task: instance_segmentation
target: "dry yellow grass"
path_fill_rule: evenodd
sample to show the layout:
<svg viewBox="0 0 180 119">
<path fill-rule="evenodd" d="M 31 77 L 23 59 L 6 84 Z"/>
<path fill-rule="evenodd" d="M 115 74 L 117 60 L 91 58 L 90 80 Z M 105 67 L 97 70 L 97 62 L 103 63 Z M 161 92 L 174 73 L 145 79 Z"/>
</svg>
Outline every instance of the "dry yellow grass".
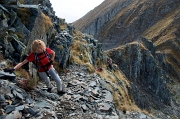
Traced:
<svg viewBox="0 0 180 119">
<path fill-rule="evenodd" d="M 34 78 L 30 78 L 28 81 L 28 85 L 27 86 L 30 90 L 35 88 L 36 87 L 38 83 L 38 79 Z"/>
<path fill-rule="evenodd" d="M 85 63 L 85 67 L 86 66 L 89 73 L 94 73 L 95 71 L 95 69 L 93 65 L 89 63 Z"/>
<path fill-rule="evenodd" d="M 19 0 L 20 3 L 23 4 L 25 3 L 24 0 Z"/>
<path fill-rule="evenodd" d="M 52 27 L 53 24 L 52 23 L 50 18 L 48 17 L 50 16 L 48 16 L 43 13 L 41 13 L 45 24 L 45 30 L 48 31 L 50 27 Z"/>
<path fill-rule="evenodd" d="M 75 29 L 74 32 L 75 40 L 79 40 L 83 39 L 83 36 L 81 32 Z"/>
<path fill-rule="evenodd" d="M 28 79 L 30 79 L 30 75 L 29 74 L 25 69 L 21 68 L 17 70 L 15 70 L 16 77 L 17 76 L 18 77 L 22 77 Z"/>
<path fill-rule="evenodd" d="M 88 73 L 94 73 L 95 71 L 95 69 L 93 65 L 89 62 L 89 58 L 88 58 L 86 49 L 85 47 L 87 46 L 84 46 L 88 43 L 84 40 L 82 40 L 82 36 L 79 32 L 75 32 L 79 34 L 76 35 L 76 40 L 74 40 L 74 41 L 70 48 L 71 53 L 70 58 L 70 63 L 75 64 L 73 63 L 77 63 L 77 64 L 86 66 L 88 71 L 90 72 Z"/>
<path fill-rule="evenodd" d="M 102 72 L 100 72 L 96 70 L 96 73 L 101 77 L 107 80 L 110 80 L 112 82 L 116 82 L 116 78 L 111 74 L 112 73 L 107 70 L 105 64 L 102 68 Z"/>
<path fill-rule="evenodd" d="M 60 28 L 62 32 L 65 28 L 67 28 L 67 25 L 65 24 L 60 24 Z"/>
<path fill-rule="evenodd" d="M 147 38 L 148 39 L 152 39 L 160 35 L 161 35 L 161 37 L 155 41 L 154 42 L 154 43 L 156 46 L 162 43 L 167 41 L 167 40 L 172 39 L 176 36 L 174 36 L 174 32 L 175 32 L 177 27 L 175 26 L 171 26 L 172 23 L 175 17 L 179 12 L 179 9 L 178 8 L 168 14 L 160 20 L 154 25 L 152 27 L 148 29 L 143 33 L 143 37 Z"/>
<path fill-rule="evenodd" d="M 86 50 L 85 47 L 86 41 L 84 40 L 74 40 L 74 41 L 70 48 L 71 52 L 70 62 L 72 63 L 76 63 L 82 65 L 83 65 L 88 62 L 88 58 L 86 54 Z"/>
<path fill-rule="evenodd" d="M 102 72 L 99 72 L 97 69 L 96 72 L 99 76 L 112 83 L 113 83 L 114 87 L 113 88 L 117 89 L 113 91 L 113 100 L 115 104 L 116 108 L 118 108 L 120 110 L 128 111 L 132 111 L 136 110 L 140 111 L 140 110 L 134 103 L 131 99 L 131 97 L 130 97 L 126 88 L 130 86 L 129 82 L 125 76 L 120 70 L 112 71 L 108 71 L 106 65 L 102 65 L 102 70 L 103 68 Z M 122 86 L 118 85 L 118 81 L 119 79 L 121 83 L 122 81 Z"/>
</svg>

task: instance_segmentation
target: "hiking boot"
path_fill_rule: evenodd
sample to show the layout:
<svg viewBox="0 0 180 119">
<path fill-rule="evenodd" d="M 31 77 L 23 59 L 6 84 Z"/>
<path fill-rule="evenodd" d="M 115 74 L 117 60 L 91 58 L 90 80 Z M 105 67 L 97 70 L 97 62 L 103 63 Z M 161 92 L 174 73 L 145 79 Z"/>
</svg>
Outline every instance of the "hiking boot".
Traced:
<svg viewBox="0 0 180 119">
<path fill-rule="evenodd" d="M 57 94 L 61 96 L 65 94 L 67 92 L 63 91 L 58 91 Z"/>
<path fill-rule="evenodd" d="M 51 93 L 52 88 L 48 88 L 47 91 L 47 92 Z"/>
</svg>

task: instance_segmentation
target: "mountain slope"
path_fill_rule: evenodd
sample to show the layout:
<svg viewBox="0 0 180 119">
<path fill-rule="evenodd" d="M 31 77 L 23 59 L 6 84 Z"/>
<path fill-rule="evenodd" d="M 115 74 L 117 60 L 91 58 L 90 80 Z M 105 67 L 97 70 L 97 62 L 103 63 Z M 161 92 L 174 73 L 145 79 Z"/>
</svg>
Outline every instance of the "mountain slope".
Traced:
<svg viewBox="0 0 180 119">
<path fill-rule="evenodd" d="M 90 35 L 84 34 L 74 29 L 70 24 L 66 24 L 65 20 L 57 18 L 54 14 L 54 12 L 49 1 L 37 0 L 39 1 L 30 0 L 20 1 L 24 3 L 14 7 L 15 3 L 8 5 L 7 0 L 0 1 L 0 3 L 4 5 L 0 7 L 2 11 L 0 35 L 1 33 L 0 42 L 2 55 L 12 60 L 11 64 L 19 62 L 21 57 L 27 52 L 33 39 L 40 38 L 51 48 L 56 52 L 56 59 L 53 65 L 61 75 L 63 80 L 65 80 L 65 89 L 67 89 L 67 94 L 60 98 L 62 102 L 57 101 L 58 107 L 55 106 L 55 102 L 49 101 L 54 104 L 52 110 L 56 110 L 60 118 L 70 118 L 81 115 L 91 118 L 98 116 L 100 118 L 149 118 L 140 112 L 145 110 L 147 115 L 152 115 L 158 118 L 179 118 L 180 102 L 179 93 L 180 85 L 179 81 L 180 77 L 179 50 L 179 1 L 175 0 L 173 1 L 167 0 L 163 1 L 137 0 L 106 0 L 99 6 L 95 8 L 96 12 L 92 11 L 84 17 L 78 26 L 85 30 L 94 34 L 101 39 L 97 39 L 103 42 L 104 49 L 114 48 L 103 52 L 101 43 L 99 43 Z M 37 94 L 41 93 L 40 97 L 42 101 L 46 98 L 56 98 L 56 89 L 51 96 L 41 91 L 43 84 Z M 37 78 L 37 72 L 32 66 L 28 65 L 29 70 L 28 74 L 32 74 L 33 78 Z M 117 67 L 113 70 L 108 67 L 108 60 L 110 56 L 113 60 L 113 66 Z M 35 81 L 27 79 L 30 81 L 23 84 L 30 84 L 33 89 Z M 7 104 L 1 112 L 6 111 Z M 26 89 L 30 85 L 24 85 Z M 107 99 L 102 100 L 102 96 Z M 39 4 L 34 6 L 30 4 Z M 66 73 L 60 73 L 61 70 Z M 118 46 L 120 42 L 122 46 Z M 44 94 L 45 98 L 41 98 Z M 5 101 L 2 96 L 2 101 Z M 79 103 L 73 103 L 77 101 Z M 102 115 L 100 115 L 102 110 Z"/>
<path fill-rule="evenodd" d="M 156 47 L 157 51 L 162 52 L 165 54 L 166 54 L 166 62 L 170 65 L 168 69 L 172 77 L 178 81 L 179 81 L 180 68 L 180 60 L 179 62 L 180 56 L 179 52 L 180 40 L 180 25 L 178 22 L 180 19 L 180 7 L 178 7 L 172 11 L 160 20 L 154 25 L 148 29 L 143 33 L 143 37 L 144 37 L 151 40 L 154 44 Z"/>
<path fill-rule="evenodd" d="M 108 1 L 110 0 L 106 0 L 99 6 L 96 7 L 96 9 L 95 7 L 93 11 L 91 11 L 88 13 L 83 17 L 77 21 L 75 23 L 75 28 L 77 25 L 77 28 L 82 30 L 85 25 L 87 25 L 91 24 L 92 21 L 93 23 L 94 19 L 97 19 L 101 14 L 105 14 L 103 13 L 109 10 L 109 8 L 111 8 L 117 1 L 118 0 L 114 0 Z M 99 12 L 94 12 L 94 11 L 98 11 Z M 90 19 L 91 18 L 93 19 Z"/>
<path fill-rule="evenodd" d="M 82 18 L 74 22 L 75 28 L 76 28 L 81 31 L 92 35 L 101 42 L 103 43 L 103 46 L 104 50 L 110 49 L 127 43 L 135 40 L 140 36 L 147 30 L 154 25 L 160 20 L 161 20 L 168 14 L 172 14 L 178 6 L 179 8 L 180 1 L 176 0 L 171 1 L 169 0 L 160 1 L 150 0 L 142 0 L 144 1 L 138 0 L 115 1 L 111 2 L 110 0 L 106 0 L 100 5 L 92 11 Z M 105 9 L 107 10 L 102 9 L 102 11 L 100 8 L 106 8 L 102 6 L 107 6 L 109 7 Z M 177 20 L 177 17 L 172 18 Z M 107 3 L 110 2 L 111 4 Z"/>
<path fill-rule="evenodd" d="M 135 102 L 140 108 L 147 109 L 153 114 L 152 110 L 155 109 L 157 113 L 159 111 L 172 116 L 174 118 L 179 118 L 179 111 L 180 101 L 179 97 L 180 77 L 180 32 L 180 23 L 179 25 L 180 17 L 180 0 L 161 0 L 157 1 L 153 0 L 133 0 L 127 0 L 125 5 L 122 0 L 111 3 L 111 7 L 107 9 L 101 14 L 96 15 L 89 17 L 93 14 L 98 13 L 97 8 L 90 12 L 86 16 L 79 20 L 74 23 L 76 28 L 86 33 L 91 34 L 103 44 L 103 48 L 106 52 L 120 68 L 130 82 L 132 88 L 129 91 L 132 97 Z M 85 19 L 91 19 L 91 23 L 85 21 Z M 84 23 L 81 26 L 77 26 L 80 22 Z M 101 5 L 106 3 L 109 0 L 105 0 L 107 1 L 97 7 L 102 7 Z"/>
</svg>

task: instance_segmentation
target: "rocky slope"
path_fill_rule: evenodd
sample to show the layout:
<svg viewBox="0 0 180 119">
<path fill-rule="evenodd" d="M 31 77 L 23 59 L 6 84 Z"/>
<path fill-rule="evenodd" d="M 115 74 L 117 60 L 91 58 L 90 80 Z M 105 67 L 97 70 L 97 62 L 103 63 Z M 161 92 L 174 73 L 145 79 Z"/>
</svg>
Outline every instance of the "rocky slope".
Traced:
<svg viewBox="0 0 180 119">
<path fill-rule="evenodd" d="M 81 119 L 117 119 L 122 118 L 136 119 L 151 118 L 143 113 L 137 112 L 122 112 L 116 109 L 113 103 L 113 98 L 112 94 L 109 90 L 108 86 L 109 82 L 101 78 L 96 74 L 89 74 L 87 68 L 83 66 L 71 65 L 68 69 L 67 67 L 68 73 L 61 73 L 60 77 L 64 80 L 65 90 L 68 92 L 62 96 L 58 96 L 56 93 L 56 87 L 54 87 L 52 93 L 48 93 L 46 90 L 45 84 L 41 81 L 38 82 L 38 87 L 31 91 L 25 91 L 17 85 L 10 81 L 1 79 L 0 82 L 1 88 L 0 86 L 1 96 L 1 114 L 4 114 L 0 118 L 2 119 L 6 118 L 7 119 L 28 118 L 35 119 L 74 119 L 72 118 Z M 17 77 L 16 80 L 26 80 L 19 77 Z M 54 81 L 52 81 L 53 85 L 56 85 Z M 6 103 L 9 96 L 8 104 Z"/>
</svg>

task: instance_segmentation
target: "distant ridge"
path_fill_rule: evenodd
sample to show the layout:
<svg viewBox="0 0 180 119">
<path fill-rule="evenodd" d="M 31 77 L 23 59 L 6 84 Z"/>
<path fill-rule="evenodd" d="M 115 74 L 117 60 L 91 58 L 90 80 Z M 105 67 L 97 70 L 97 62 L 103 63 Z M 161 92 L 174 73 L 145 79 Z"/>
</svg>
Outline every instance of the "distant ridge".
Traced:
<svg viewBox="0 0 180 119">
<path fill-rule="evenodd" d="M 85 33 L 93 35 L 98 40 L 103 43 L 103 46 L 104 50 L 111 49 L 135 40 L 139 37 L 142 36 L 148 32 L 144 33 L 144 31 L 148 31 L 149 28 L 151 28 L 161 20 L 164 18 L 165 21 L 168 14 L 174 14 L 174 19 L 173 17 L 174 20 L 179 19 L 179 15 L 175 15 L 178 12 L 172 12 L 179 9 L 180 1 L 178 0 L 165 0 L 161 1 L 151 0 L 119 0 L 121 1 L 115 0 L 105 0 L 103 3 L 98 6 L 93 10 L 82 18 L 74 22 L 74 24 L 75 28 Z"/>
</svg>

